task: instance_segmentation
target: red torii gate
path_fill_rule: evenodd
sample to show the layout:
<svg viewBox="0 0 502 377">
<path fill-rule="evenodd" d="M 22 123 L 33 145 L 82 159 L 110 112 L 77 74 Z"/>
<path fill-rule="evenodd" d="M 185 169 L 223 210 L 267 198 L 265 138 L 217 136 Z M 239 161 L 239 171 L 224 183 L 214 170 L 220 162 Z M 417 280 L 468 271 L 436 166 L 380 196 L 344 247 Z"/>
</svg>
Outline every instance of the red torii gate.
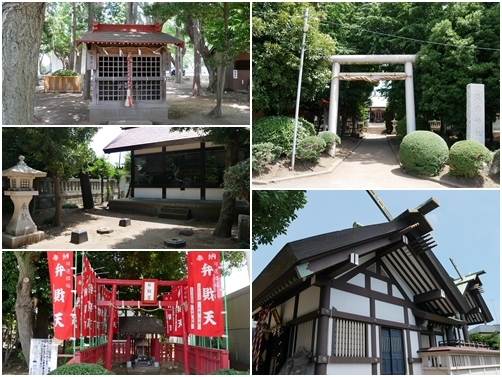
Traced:
<svg viewBox="0 0 502 377">
<path fill-rule="evenodd" d="M 117 286 L 143 286 L 143 280 L 126 280 L 116 279 L 96 278 L 96 286 L 105 285 L 112 286 L 112 300 L 97 300 L 97 306 L 109 307 L 110 306 L 117 307 L 117 302 L 124 306 L 144 306 L 161 307 L 165 308 L 175 306 L 177 302 L 173 301 L 158 301 L 154 303 L 146 303 L 139 300 L 134 301 L 116 300 Z M 110 314 L 108 318 L 108 339 L 105 368 L 111 371 L 113 340 L 113 325 L 115 313 L 115 310 L 110 310 Z M 185 376 L 190 374 L 189 362 L 188 337 L 188 333 L 185 314 L 183 317 L 183 366 Z M 188 280 L 186 279 L 179 281 L 157 281 L 157 286 L 188 286 Z M 181 289 L 182 295 L 182 301 L 186 303 L 187 299 L 184 294 L 185 289 Z"/>
</svg>

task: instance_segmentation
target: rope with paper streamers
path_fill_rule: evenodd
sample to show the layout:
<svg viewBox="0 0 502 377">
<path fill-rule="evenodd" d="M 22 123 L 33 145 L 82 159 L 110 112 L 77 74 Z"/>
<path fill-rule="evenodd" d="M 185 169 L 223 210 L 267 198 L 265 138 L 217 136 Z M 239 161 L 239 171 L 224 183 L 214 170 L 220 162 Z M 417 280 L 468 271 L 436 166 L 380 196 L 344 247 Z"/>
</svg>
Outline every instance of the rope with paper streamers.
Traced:
<svg viewBox="0 0 502 377">
<path fill-rule="evenodd" d="M 145 309 L 140 307 L 141 302 L 139 301 L 138 300 L 138 305 L 137 307 L 127 306 L 127 307 L 123 305 L 121 306 L 114 305 L 110 302 L 109 304 L 108 302 L 108 307 L 112 307 L 116 309 L 125 310 L 136 310 L 146 312 L 154 312 L 160 310 L 164 310 L 168 309 L 160 306 L 154 309 Z M 185 312 L 188 308 L 188 304 L 186 301 L 179 305 L 185 308 Z M 116 301 L 119 302 L 121 301 Z"/>
</svg>

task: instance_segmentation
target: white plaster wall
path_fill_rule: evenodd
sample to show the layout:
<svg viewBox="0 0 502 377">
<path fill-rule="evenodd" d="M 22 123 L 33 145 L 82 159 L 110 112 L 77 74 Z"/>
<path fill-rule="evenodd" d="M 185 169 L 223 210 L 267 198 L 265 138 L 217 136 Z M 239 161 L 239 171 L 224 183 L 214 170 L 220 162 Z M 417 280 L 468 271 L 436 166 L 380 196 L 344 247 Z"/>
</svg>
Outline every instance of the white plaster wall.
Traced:
<svg viewBox="0 0 502 377">
<path fill-rule="evenodd" d="M 416 325 L 416 319 L 412 312 L 410 308 L 406 309 L 408 310 L 408 320 L 410 325 Z"/>
<path fill-rule="evenodd" d="M 222 188 L 206 188 L 206 200 L 222 200 L 223 190 Z"/>
<path fill-rule="evenodd" d="M 298 308 L 298 314 L 297 312 L 298 317 L 311 312 L 318 309 L 319 305 L 319 301 L 320 287 L 312 286 L 300 293 L 299 303 Z"/>
<path fill-rule="evenodd" d="M 375 300 L 375 317 L 378 318 L 397 322 L 404 323 L 404 307 L 396 305 L 377 300 Z"/>
<path fill-rule="evenodd" d="M 364 288 L 365 288 L 365 275 L 361 273 L 348 280 L 348 283 Z"/>
<path fill-rule="evenodd" d="M 282 305 L 282 311 L 281 318 L 283 323 L 293 320 L 295 296 L 286 302 Z"/>
<path fill-rule="evenodd" d="M 416 375 L 422 375 L 423 373 L 422 368 L 422 364 L 420 363 L 413 363 L 413 374 Z"/>
<path fill-rule="evenodd" d="M 371 364 L 353 364 L 338 363 L 334 364 L 327 364 L 327 375 L 371 375 Z"/>
<path fill-rule="evenodd" d="M 139 155 L 155 153 L 160 153 L 162 152 L 162 148 L 160 147 L 156 147 L 158 148 L 149 148 L 145 149 L 135 150 L 134 153 L 135 156 Z"/>
<path fill-rule="evenodd" d="M 162 189 L 160 188 L 135 188 L 134 191 L 134 197 L 137 198 L 157 198 L 161 199 L 162 197 Z"/>
<path fill-rule="evenodd" d="M 418 353 L 417 352 L 419 348 L 419 333 L 416 331 L 410 331 L 410 335 L 411 353 L 411 357 L 414 358 L 420 357 Z"/>
<path fill-rule="evenodd" d="M 370 302 L 369 298 L 346 292 L 336 289 L 332 289 L 331 292 L 330 302 L 332 307 L 334 307 L 339 311 L 351 313 L 359 315 L 368 316 L 370 315 Z"/>
<path fill-rule="evenodd" d="M 200 143 L 193 143 L 189 144 L 179 145 L 170 146 L 166 147 L 166 151 L 169 152 L 184 150 L 199 149 L 200 147 Z"/>
<path fill-rule="evenodd" d="M 199 200 L 200 198 L 200 189 L 198 188 L 187 188 L 183 191 L 178 188 L 167 188 L 166 191 L 166 199 L 178 199 L 195 200 Z"/>
<path fill-rule="evenodd" d="M 399 298 L 404 299 L 403 295 L 401 293 L 398 288 L 394 285 L 392 285 L 392 295 L 395 297 Z"/>
<path fill-rule="evenodd" d="M 387 282 L 372 277 L 370 278 L 371 286 L 371 290 L 376 291 L 381 293 L 386 294 L 388 293 L 387 286 Z"/>
</svg>

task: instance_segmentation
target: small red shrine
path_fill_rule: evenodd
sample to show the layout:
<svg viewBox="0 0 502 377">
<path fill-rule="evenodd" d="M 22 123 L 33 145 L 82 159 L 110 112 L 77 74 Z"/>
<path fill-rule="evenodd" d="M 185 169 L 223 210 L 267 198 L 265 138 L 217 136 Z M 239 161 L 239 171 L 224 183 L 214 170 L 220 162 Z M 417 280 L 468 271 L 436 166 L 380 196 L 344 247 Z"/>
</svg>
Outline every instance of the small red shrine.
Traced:
<svg viewBox="0 0 502 377">
<path fill-rule="evenodd" d="M 167 44 L 172 44 L 184 48 L 184 42 L 170 35 L 161 32 L 161 27 L 159 23 L 152 25 L 122 25 L 100 24 L 94 20 L 93 30 L 85 33 L 76 41 L 77 45 L 86 43 L 86 68 L 92 72 L 91 84 L 92 101 L 89 107 L 91 124 L 100 124 L 120 120 L 149 120 L 153 122 L 164 122 L 168 117 L 168 105 L 166 101 L 166 84 L 167 74 L 171 69 L 171 58 Z"/>
</svg>

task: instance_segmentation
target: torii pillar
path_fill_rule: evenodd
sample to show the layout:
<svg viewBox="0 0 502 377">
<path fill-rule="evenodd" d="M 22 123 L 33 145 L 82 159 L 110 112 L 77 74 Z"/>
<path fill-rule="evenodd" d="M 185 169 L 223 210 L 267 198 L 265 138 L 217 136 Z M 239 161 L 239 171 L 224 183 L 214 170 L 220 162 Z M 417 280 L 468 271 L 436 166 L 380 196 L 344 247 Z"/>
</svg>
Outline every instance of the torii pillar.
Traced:
<svg viewBox="0 0 502 377">
<path fill-rule="evenodd" d="M 332 61 L 332 71 L 329 114 L 328 130 L 337 134 L 339 98 L 339 80 L 349 81 L 356 80 L 361 80 L 369 82 L 378 82 L 384 80 L 405 80 L 406 112 L 406 123 L 407 135 L 416 130 L 415 107 L 412 63 L 416 60 L 416 55 L 336 55 L 331 57 Z M 404 64 L 404 73 L 400 72 L 394 72 L 386 73 L 382 72 L 360 73 L 340 73 L 340 64 L 354 65 L 367 64 Z"/>
</svg>

